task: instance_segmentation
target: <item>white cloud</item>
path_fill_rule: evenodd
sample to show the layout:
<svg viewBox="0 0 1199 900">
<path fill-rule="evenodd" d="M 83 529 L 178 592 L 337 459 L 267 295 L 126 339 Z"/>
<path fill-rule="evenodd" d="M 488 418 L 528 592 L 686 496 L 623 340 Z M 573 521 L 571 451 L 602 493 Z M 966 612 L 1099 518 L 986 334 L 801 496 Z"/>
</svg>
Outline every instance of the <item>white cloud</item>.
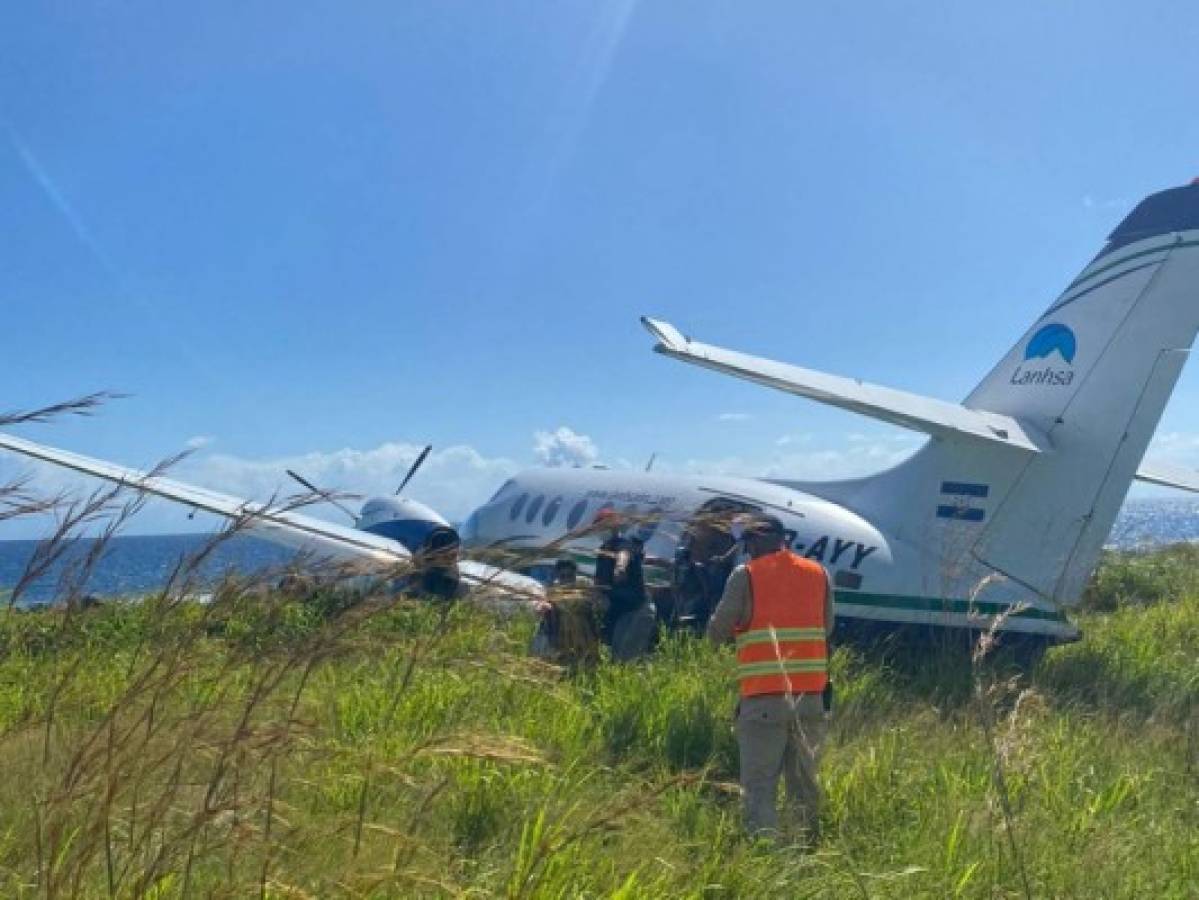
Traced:
<svg viewBox="0 0 1199 900">
<path fill-rule="evenodd" d="M 197 435 L 188 439 L 185 443 L 185 447 L 190 450 L 198 450 L 211 445 L 216 440 L 212 436 L 206 435 Z"/>
<path fill-rule="evenodd" d="M 1184 432 L 1163 432 L 1155 435 L 1145 455 L 1145 463 L 1161 462 L 1199 470 L 1199 434 Z M 1134 481 L 1129 496 L 1166 496 L 1179 497 L 1177 489 L 1149 485 L 1143 482 Z"/>
<path fill-rule="evenodd" d="M 1156 435 L 1152 441 L 1147 455 L 1155 454 L 1194 458 L 1199 452 L 1199 434 L 1180 432 L 1164 432 Z"/>
<path fill-rule="evenodd" d="M 854 432 L 846 433 L 845 439 L 849 444 L 858 446 L 865 445 L 884 445 L 911 444 L 924 441 L 924 436 L 905 431 L 895 433 L 877 434 Z"/>
<path fill-rule="evenodd" d="M 423 448 L 417 444 L 390 442 L 365 450 L 347 448 L 331 451 L 317 451 L 271 459 L 252 459 L 229 454 L 214 454 L 187 458 L 173 473 L 175 477 L 243 497 L 262 499 L 299 490 L 286 476 L 286 470 L 291 468 L 322 489 L 366 496 L 393 493 Z M 465 516 L 519 468 L 518 464 L 503 457 L 488 458 L 472 447 L 461 444 L 432 452 L 404 492 L 423 501 L 453 520 Z"/>
<path fill-rule="evenodd" d="M 811 439 L 811 435 L 797 435 L 785 434 L 776 439 L 775 444 L 778 447 L 782 447 L 793 446 L 797 444 L 804 444 L 809 443 Z"/>
<path fill-rule="evenodd" d="M 537 431 L 534 435 L 534 454 L 540 464 L 553 467 L 578 465 L 585 466 L 593 464 L 599 460 L 599 451 L 590 437 L 578 433 L 566 426 L 560 426 L 553 431 Z"/>
<path fill-rule="evenodd" d="M 725 422 L 738 422 L 747 421 L 752 418 L 752 414 L 741 412 L 726 412 L 720 414 L 716 417 L 718 421 Z"/>
<path fill-rule="evenodd" d="M 1089 209 L 1107 210 L 1114 209 L 1124 209 L 1131 205 L 1125 200 L 1118 198 L 1113 198 L 1097 199 L 1093 195 L 1087 194 L 1082 197 L 1082 204 L 1084 208 Z"/>
<path fill-rule="evenodd" d="M 1199 434 L 1174 432 L 1156 435 L 1145 452 L 1144 462 L 1150 464 L 1157 462 L 1172 464 L 1177 466 L 1199 468 Z"/>
</svg>

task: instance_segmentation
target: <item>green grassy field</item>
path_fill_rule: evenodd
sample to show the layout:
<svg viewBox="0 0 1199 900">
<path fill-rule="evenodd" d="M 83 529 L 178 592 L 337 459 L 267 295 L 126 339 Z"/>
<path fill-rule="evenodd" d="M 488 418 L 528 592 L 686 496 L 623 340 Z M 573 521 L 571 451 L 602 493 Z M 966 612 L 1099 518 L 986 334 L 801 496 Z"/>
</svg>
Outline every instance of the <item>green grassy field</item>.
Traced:
<svg viewBox="0 0 1199 900">
<path fill-rule="evenodd" d="M 70 896 L 943 897 L 1193 897 L 1199 894 L 1199 595 L 1195 551 L 1185 548 L 1149 557 L 1110 557 L 1090 590 L 1081 643 L 1052 651 L 1025 677 L 995 663 L 973 668 L 968 653 L 934 647 L 838 648 L 833 664 L 840 697 L 822 775 L 828 799 L 824 839 L 816 851 L 749 843 L 739 829 L 731 653 L 690 639 L 670 638 L 648 663 L 568 673 L 526 657 L 530 621 L 502 620 L 479 608 L 368 604 L 350 607 L 228 591 L 210 608 L 154 601 L 73 612 L 0 614 L 0 897 Z"/>
</svg>

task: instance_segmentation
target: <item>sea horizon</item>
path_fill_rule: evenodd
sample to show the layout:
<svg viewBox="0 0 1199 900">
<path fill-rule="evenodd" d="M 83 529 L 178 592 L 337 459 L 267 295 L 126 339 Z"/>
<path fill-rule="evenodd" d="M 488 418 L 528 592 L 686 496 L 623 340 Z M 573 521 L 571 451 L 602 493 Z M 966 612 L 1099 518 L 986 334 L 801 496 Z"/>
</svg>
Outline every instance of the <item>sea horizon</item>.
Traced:
<svg viewBox="0 0 1199 900">
<path fill-rule="evenodd" d="M 77 585 L 77 565 L 98 537 L 79 537 L 76 547 L 21 591 L 20 605 L 46 604 L 69 592 L 105 597 L 145 594 L 163 586 L 180 561 L 200 549 L 220 532 L 186 532 L 178 533 L 133 533 L 114 536 L 82 586 Z M 1130 498 L 1123 507 L 1104 546 L 1110 549 L 1148 549 L 1175 543 L 1199 541 L 1199 499 L 1167 497 Z M 281 568 L 296 557 L 296 551 L 269 542 L 251 534 L 237 534 L 220 543 L 199 568 L 192 581 L 199 591 L 230 574 L 250 575 Z M 0 539 L 0 594 L 11 591 L 20 581 L 38 545 L 44 538 Z"/>
</svg>

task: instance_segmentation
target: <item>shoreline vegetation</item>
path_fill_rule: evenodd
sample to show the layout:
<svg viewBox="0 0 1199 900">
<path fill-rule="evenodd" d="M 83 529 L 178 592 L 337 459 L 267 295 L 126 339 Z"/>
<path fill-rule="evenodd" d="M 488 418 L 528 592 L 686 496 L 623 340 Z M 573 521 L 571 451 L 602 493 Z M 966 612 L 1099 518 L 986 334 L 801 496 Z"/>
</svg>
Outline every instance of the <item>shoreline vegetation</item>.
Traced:
<svg viewBox="0 0 1199 900">
<path fill-rule="evenodd" d="M 1083 640 L 1053 649 L 1023 670 L 985 634 L 973 641 L 896 636 L 837 647 L 831 663 L 838 699 L 821 775 L 827 798 L 821 845 L 813 849 L 748 841 L 739 823 L 732 653 L 684 635 L 666 635 L 645 662 L 559 667 L 528 656 L 534 619 L 482 602 L 443 603 L 394 597 L 383 587 L 412 573 L 399 566 L 372 589 L 331 569 L 322 581 L 278 571 L 223 579 L 205 604 L 193 602 L 205 559 L 253 520 L 242 520 L 181 561 L 156 592 L 133 602 L 85 603 L 87 575 L 143 502 L 127 485 L 107 486 L 81 498 L 39 495 L 21 480 L 0 487 L 0 518 L 53 514 L 58 527 L 38 548 L 12 597 L 59 564 L 60 603 L 49 609 L 0 609 L 0 896 L 9 897 L 779 897 L 1189 897 L 1199 879 L 1199 547 L 1182 545 L 1151 553 L 1106 553 L 1077 617 Z M 0 419 L 0 427 L 93 411 L 105 394 Z M 292 509 L 324 499 L 316 494 L 282 498 L 273 508 Z M 101 539 L 81 546 L 73 536 L 99 529 Z"/>
<path fill-rule="evenodd" d="M 1199 549 L 1185 545 L 1150 553 L 1108 553 L 1087 594 L 1081 642 L 1051 650 L 1028 673 L 962 648 L 893 640 L 835 650 L 838 705 L 822 775 L 828 798 L 823 843 L 814 851 L 749 843 L 739 827 L 731 654 L 684 636 L 666 636 L 650 661 L 568 671 L 527 656 L 533 621 L 470 603 L 443 605 L 317 590 L 286 592 L 228 579 L 206 606 L 176 599 L 187 581 L 142 602 L 0 613 L 0 894 L 13 897 L 396 896 L 601 897 L 1189 896 L 1199 882 Z"/>
</svg>

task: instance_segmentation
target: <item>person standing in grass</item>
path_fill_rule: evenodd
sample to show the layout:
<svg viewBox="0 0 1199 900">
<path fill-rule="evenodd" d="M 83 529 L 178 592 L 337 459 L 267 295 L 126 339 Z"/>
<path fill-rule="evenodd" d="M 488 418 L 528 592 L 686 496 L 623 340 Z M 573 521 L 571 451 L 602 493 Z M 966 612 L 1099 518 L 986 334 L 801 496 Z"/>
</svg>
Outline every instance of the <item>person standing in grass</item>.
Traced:
<svg viewBox="0 0 1199 900">
<path fill-rule="evenodd" d="M 540 619 L 530 647 L 532 655 L 569 667 L 589 666 L 598 661 L 600 641 L 597 602 L 590 584 L 579 583 L 577 565 L 572 559 L 563 558 L 556 560 L 552 582 L 548 587 L 547 598 L 536 603 L 536 611 Z"/>
<path fill-rule="evenodd" d="M 656 628 L 656 610 L 647 593 L 643 575 L 644 545 L 637 537 L 625 537 L 622 517 L 612 509 L 604 508 L 597 513 L 595 525 L 608 533 L 599 548 L 594 571 L 594 584 L 603 602 L 603 639 L 610 646 L 614 661 L 631 661 L 647 654 Z"/>
<path fill-rule="evenodd" d="M 821 794 L 817 778 L 819 758 L 827 732 L 827 707 L 830 696 L 827 672 L 828 641 L 834 622 L 832 591 L 826 571 L 818 562 L 800 557 L 786 548 L 783 524 L 773 516 L 758 516 L 745 527 L 744 538 L 751 561 L 733 570 L 707 628 L 708 637 L 717 644 L 735 640 L 740 697 L 735 715 L 746 828 L 753 835 L 770 836 L 778 833 L 777 784 L 782 774 L 790 805 L 808 841 L 818 839 Z"/>
</svg>

